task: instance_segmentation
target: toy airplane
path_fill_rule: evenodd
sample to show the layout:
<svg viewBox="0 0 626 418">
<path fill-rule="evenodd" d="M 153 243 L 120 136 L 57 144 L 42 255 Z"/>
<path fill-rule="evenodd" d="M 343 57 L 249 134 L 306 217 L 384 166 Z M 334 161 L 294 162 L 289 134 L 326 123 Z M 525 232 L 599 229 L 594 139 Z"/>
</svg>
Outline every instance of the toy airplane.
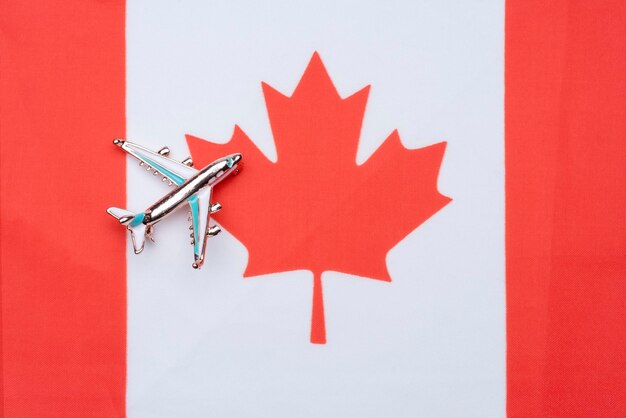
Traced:
<svg viewBox="0 0 626 418">
<path fill-rule="evenodd" d="M 121 139 L 116 139 L 112 142 L 140 161 L 140 165 L 146 165 L 148 171 L 154 170 L 154 175 L 162 174 L 164 181 L 168 181 L 170 186 L 175 184 L 176 188 L 142 212 L 136 214 L 121 208 L 113 207 L 106 210 L 130 231 L 135 254 L 139 254 L 143 249 L 146 238 L 152 238 L 153 226 L 186 202 L 190 206 L 191 217 L 192 243 L 194 247 L 194 261 L 192 265 L 195 269 L 200 268 L 204 261 L 206 242 L 208 237 L 217 235 L 220 231 L 219 225 L 209 226 L 210 215 L 220 210 L 222 206 L 218 203 L 211 204 L 210 200 L 213 187 L 230 174 L 239 172 L 239 164 L 242 158 L 241 154 L 234 154 L 226 156 L 215 161 L 200 170 L 195 169 L 190 158 L 180 162 L 167 157 L 169 150 L 166 146 L 156 153 L 138 145 Z"/>
</svg>

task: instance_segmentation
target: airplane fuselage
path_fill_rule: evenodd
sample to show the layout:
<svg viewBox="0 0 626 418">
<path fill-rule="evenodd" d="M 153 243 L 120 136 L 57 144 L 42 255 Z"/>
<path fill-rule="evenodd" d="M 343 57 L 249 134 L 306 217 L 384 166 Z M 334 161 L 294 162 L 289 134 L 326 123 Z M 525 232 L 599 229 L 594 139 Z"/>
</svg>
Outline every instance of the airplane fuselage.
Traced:
<svg viewBox="0 0 626 418">
<path fill-rule="evenodd" d="M 188 199 L 201 190 L 206 187 L 211 187 L 218 183 L 232 171 L 237 169 L 237 166 L 241 158 L 241 154 L 234 154 L 216 161 L 208 165 L 175 189 L 145 210 L 141 222 L 147 225 L 153 225 L 166 217 L 182 204 L 186 203 Z"/>
</svg>

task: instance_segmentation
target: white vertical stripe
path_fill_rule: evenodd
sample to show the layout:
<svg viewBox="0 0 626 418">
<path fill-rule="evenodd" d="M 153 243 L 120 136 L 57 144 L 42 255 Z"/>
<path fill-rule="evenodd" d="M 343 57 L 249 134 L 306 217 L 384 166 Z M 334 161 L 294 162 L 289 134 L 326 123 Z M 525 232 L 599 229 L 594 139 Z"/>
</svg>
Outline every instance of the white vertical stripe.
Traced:
<svg viewBox="0 0 626 418">
<path fill-rule="evenodd" d="M 259 82 L 265 81 L 285 94 L 291 94 L 314 50 L 319 52 L 340 93 L 345 96 L 368 84 L 372 85 L 358 156 L 361 162 L 397 127 L 405 145 L 411 148 L 448 140 L 439 185 L 442 192 L 455 200 L 390 251 L 387 261 L 394 282 L 384 283 L 333 273 L 324 274 L 328 345 L 318 346 L 308 343 L 312 286 L 309 272 L 293 272 L 242 280 L 247 257 L 245 248 L 226 232 L 208 243 L 206 267 L 199 273 L 191 269 L 192 254 L 184 212 L 156 226 L 157 245 L 148 245 L 142 256 L 128 255 L 128 415 L 133 416 L 505 416 L 505 366 L 503 108 L 503 1 L 326 1 L 302 2 L 276 1 L 178 2 L 129 0 L 127 8 L 127 122 L 129 139 L 156 149 L 168 144 L 174 157 L 186 158 L 185 132 L 223 143 L 229 138 L 237 122 L 270 158 L 276 158 Z M 164 186 L 130 162 L 128 172 L 129 209 L 139 211 L 165 193 Z"/>
</svg>

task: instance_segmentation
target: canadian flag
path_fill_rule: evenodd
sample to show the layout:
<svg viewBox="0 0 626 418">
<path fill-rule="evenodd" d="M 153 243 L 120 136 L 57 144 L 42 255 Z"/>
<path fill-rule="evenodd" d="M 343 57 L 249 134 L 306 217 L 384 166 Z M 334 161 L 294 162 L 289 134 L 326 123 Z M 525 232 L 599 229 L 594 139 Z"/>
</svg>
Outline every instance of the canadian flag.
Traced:
<svg viewBox="0 0 626 418">
<path fill-rule="evenodd" d="M 624 4 L 619 1 L 351 1 L 262 2 L 46 1 L 35 3 L 8 1 L 0 3 L 1 289 L 0 411 L 7 417 L 84 416 L 549 417 L 626 417 L 625 377 L 626 211 Z M 156 151 L 166 145 L 179 162 L 190 156 L 198 168 L 234 151 L 243 153 L 243 172 L 217 186 L 212 198 L 224 208 L 212 218 L 225 232 L 209 240 L 204 268 L 195 271 L 184 209 L 159 224 L 142 254 L 136 256 L 126 232 L 104 210 L 113 205 L 141 211 L 168 192 L 166 185 L 110 143 L 118 136 Z"/>
</svg>

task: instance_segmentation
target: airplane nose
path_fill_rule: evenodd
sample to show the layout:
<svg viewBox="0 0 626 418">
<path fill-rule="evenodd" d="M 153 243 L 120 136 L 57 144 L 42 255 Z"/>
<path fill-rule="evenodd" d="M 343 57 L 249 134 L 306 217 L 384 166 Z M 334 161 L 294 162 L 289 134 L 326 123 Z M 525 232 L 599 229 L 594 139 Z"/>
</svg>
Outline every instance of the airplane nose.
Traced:
<svg viewBox="0 0 626 418">
<path fill-rule="evenodd" d="M 235 163 L 236 164 L 240 162 L 242 158 L 242 155 L 238 153 L 233 155 L 233 159 Z"/>
</svg>

